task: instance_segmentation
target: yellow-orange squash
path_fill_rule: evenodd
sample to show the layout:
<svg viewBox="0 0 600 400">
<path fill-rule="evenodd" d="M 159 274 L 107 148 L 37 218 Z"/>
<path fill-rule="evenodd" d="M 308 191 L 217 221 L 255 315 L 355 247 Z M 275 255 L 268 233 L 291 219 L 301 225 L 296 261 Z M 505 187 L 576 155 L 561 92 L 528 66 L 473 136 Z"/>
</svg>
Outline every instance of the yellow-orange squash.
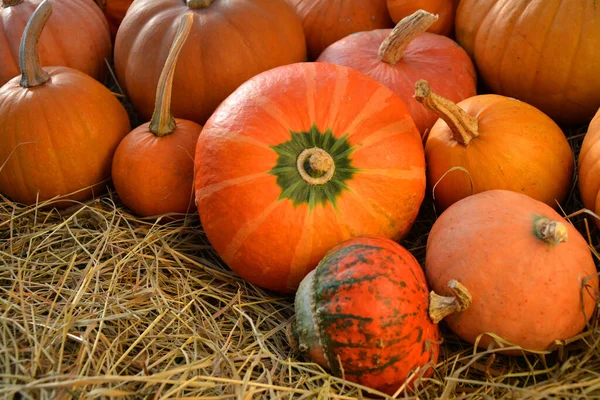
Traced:
<svg viewBox="0 0 600 400">
<path fill-rule="evenodd" d="M 446 286 L 449 280 L 458 280 L 472 295 L 472 304 L 464 311 L 447 316 L 445 320 L 451 329 L 464 340 L 474 344 L 479 338 L 478 347 L 485 348 L 499 336 L 496 347 L 515 345 L 527 350 L 540 351 L 550 350 L 556 340 L 566 340 L 580 333 L 595 310 L 599 288 L 596 267 L 587 243 L 580 233 L 554 210 L 545 204 L 520 193 L 501 190 L 493 190 L 467 197 L 444 211 L 434 224 L 427 240 L 425 272 L 430 288 L 437 293 L 451 295 Z M 521 353 L 514 348 L 507 353 Z"/>
<path fill-rule="evenodd" d="M 579 155 L 578 169 L 580 193 L 585 207 L 593 211 L 597 214 L 600 214 L 600 108 L 590 124 L 582 145 Z M 600 220 L 595 219 L 597 225 L 600 227 Z"/>
<path fill-rule="evenodd" d="M 417 129 L 401 99 L 389 89 L 372 78 L 349 68 L 328 63 L 297 63 L 267 71 L 247 81 L 223 102 L 207 122 L 199 138 L 195 158 L 195 193 L 201 222 L 208 239 L 225 262 L 244 279 L 262 287 L 282 292 L 293 292 L 307 273 L 315 267 L 328 249 L 351 237 L 367 234 L 399 239 L 407 233 L 415 219 L 424 196 L 425 178 L 423 147 Z"/>
</svg>

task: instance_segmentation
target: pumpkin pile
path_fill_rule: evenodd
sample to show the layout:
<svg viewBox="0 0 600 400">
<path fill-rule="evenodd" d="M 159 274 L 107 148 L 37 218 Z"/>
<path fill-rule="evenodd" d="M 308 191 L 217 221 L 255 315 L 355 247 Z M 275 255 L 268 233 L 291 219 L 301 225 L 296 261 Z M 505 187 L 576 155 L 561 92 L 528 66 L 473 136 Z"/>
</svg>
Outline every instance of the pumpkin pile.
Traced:
<svg viewBox="0 0 600 400">
<path fill-rule="evenodd" d="M 0 32 L 6 45 L 0 48 L 0 193 L 18 203 L 64 208 L 111 190 L 135 216 L 154 219 L 197 212 L 205 235 L 220 258 L 236 275 L 263 289 L 294 296 L 296 317 L 287 335 L 291 346 L 334 374 L 390 395 L 412 388 L 434 374 L 444 336 L 440 323 L 464 341 L 482 349 L 499 348 L 508 356 L 548 352 L 582 332 L 595 314 L 600 297 L 597 266 L 584 235 L 559 211 L 577 187 L 587 215 L 600 227 L 600 81 L 598 73 L 600 10 L 589 1 L 573 0 L 566 3 L 507 0 L 350 1 L 336 0 L 77 0 L 0 0 Z M 440 214 L 429 227 L 424 264 L 402 245 L 429 196 Z M 113 61 L 116 81 L 143 124 L 132 128 L 126 108 L 105 84 Z M 586 127 L 581 149 L 575 149 L 565 135 L 570 123 Z"/>
</svg>

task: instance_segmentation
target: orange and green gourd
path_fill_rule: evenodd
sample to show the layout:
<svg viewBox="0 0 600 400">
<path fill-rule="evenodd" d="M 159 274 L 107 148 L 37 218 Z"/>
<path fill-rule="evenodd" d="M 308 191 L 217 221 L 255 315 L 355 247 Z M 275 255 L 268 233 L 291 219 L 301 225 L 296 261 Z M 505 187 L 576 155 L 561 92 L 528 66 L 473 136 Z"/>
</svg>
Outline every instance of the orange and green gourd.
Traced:
<svg viewBox="0 0 600 400">
<path fill-rule="evenodd" d="M 199 138 L 195 158 L 196 168 L 195 193 L 202 226 L 209 240 L 223 260 L 243 278 L 262 287 L 282 292 L 294 292 L 302 278 L 315 267 L 327 250 L 345 240 L 361 234 L 372 234 L 398 239 L 407 233 L 415 219 L 424 196 L 425 185 L 424 154 L 418 131 L 401 99 L 377 81 L 349 68 L 327 63 L 298 63 L 270 70 L 249 80 L 226 99 L 207 122 Z"/>
</svg>

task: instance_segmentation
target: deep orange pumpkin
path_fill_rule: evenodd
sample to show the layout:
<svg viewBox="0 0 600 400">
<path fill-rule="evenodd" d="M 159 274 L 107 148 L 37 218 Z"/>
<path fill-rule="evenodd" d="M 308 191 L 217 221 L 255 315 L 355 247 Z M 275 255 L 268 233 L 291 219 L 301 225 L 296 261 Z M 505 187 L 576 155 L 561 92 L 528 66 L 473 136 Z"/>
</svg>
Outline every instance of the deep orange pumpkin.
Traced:
<svg viewBox="0 0 600 400">
<path fill-rule="evenodd" d="M 550 207 L 523 194 L 500 190 L 492 190 L 465 198 L 449 208 L 435 222 L 428 237 L 425 269 L 428 283 L 434 292 L 450 294 L 445 286 L 450 279 L 458 280 L 472 294 L 472 304 L 464 311 L 444 318 L 450 328 L 464 340 L 474 344 L 481 334 L 479 347 L 486 348 L 494 339 L 485 333 L 495 334 L 504 340 L 528 350 L 547 351 L 556 340 L 569 339 L 583 330 L 594 311 L 599 288 L 596 267 L 586 241 L 578 231 Z M 510 354 L 520 354 L 519 350 L 511 350 Z"/>
<path fill-rule="evenodd" d="M 132 4 L 133 0 L 94 0 L 96 2 L 103 12 L 106 18 L 109 25 L 112 40 L 116 39 L 116 34 L 121 23 L 126 14 L 127 11 L 131 4 Z"/>
<path fill-rule="evenodd" d="M 430 376 L 439 354 L 440 336 L 438 326 L 431 321 L 428 310 L 429 291 L 422 268 L 410 252 L 398 244 L 388 239 L 377 237 L 362 236 L 348 240 L 331 249 L 301 283 L 295 298 L 295 310 L 296 320 L 292 329 L 292 343 L 305 352 L 316 362 L 330 370 L 336 375 L 392 395 L 405 383 L 409 388 L 418 376 Z"/>
<path fill-rule="evenodd" d="M 562 202 L 571 186 L 574 164 L 571 148 L 562 130 L 547 116 L 535 108 L 525 103 L 511 98 L 491 94 L 472 97 L 455 104 L 432 92 L 426 81 L 419 81 L 416 85 L 415 98 L 441 117 L 432 128 L 425 146 L 428 169 L 428 183 L 432 191 L 435 185 L 434 195 L 437 206 L 444 209 L 459 200 L 472 194 L 494 189 L 503 189 L 524 193 L 553 207 Z"/>
<path fill-rule="evenodd" d="M 179 117 L 203 124 L 222 101 L 246 80 L 259 73 L 277 66 L 304 61 L 306 57 L 305 39 L 299 18 L 285 1 L 259 0 L 237 0 L 223 1 L 201 0 L 184 0 L 146 0 L 132 3 L 119 29 L 115 44 L 115 68 L 120 83 L 130 98 L 141 117 L 146 120 L 151 119 L 158 80 L 176 31 L 177 20 L 191 9 L 194 13 L 195 20 L 190 37 L 180 54 L 173 82 L 172 112 Z"/>
<path fill-rule="evenodd" d="M 386 4 L 386 0 L 355 0 L 351 1 L 343 0 L 285 0 L 292 5 L 301 19 L 306 38 L 309 60 L 315 60 L 326 47 L 352 33 L 393 27 Z"/>
<path fill-rule="evenodd" d="M 217 252 L 230 267 L 243 278 L 262 287 L 282 292 L 293 292 L 306 274 L 315 267 L 326 251 L 345 240 L 363 233 L 398 239 L 407 233 L 415 219 L 424 196 L 425 180 L 423 147 L 417 130 L 401 99 L 390 90 L 375 80 L 349 68 L 328 63 L 298 63 L 273 69 L 249 80 L 224 101 L 207 122 L 199 139 L 195 157 L 196 171 L 195 179 L 196 199 L 204 231 Z"/>
<path fill-rule="evenodd" d="M 167 213 L 188 213 L 194 206 L 193 188 L 194 166 L 193 159 L 196 145 L 202 126 L 191 121 L 173 118 L 170 111 L 171 87 L 178 55 L 192 28 L 193 14 L 189 12 L 184 15 L 160 78 L 157 93 L 155 110 L 151 121 L 138 127 L 128 134 L 119 145 L 114 155 L 112 167 L 112 176 L 117 193 L 125 205 L 140 216 L 154 216 Z"/>
<path fill-rule="evenodd" d="M 534 106 L 560 123 L 587 123 L 600 106 L 600 76 L 598 69 L 600 62 L 600 8 L 595 0 L 533 0 L 529 1 L 515 0 L 462 0 L 457 10 L 456 21 L 456 39 L 472 56 L 485 83 L 495 93 L 517 98 Z"/>
<path fill-rule="evenodd" d="M 82 72 L 65 67 L 51 67 L 41 68 L 37 55 L 37 41 L 45 23 L 52 12 L 51 2 L 44 0 L 32 15 L 23 36 L 21 58 L 22 75 L 15 77 L 0 88 L 0 192 L 16 201 L 27 204 L 33 204 L 59 196 L 74 200 L 84 200 L 105 190 L 110 174 L 112 156 L 119 142 L 130 129 L 127 111 L 106 87 Z M 65 201 L 52 206 L 62 206 L 70 204 Z"/>
<path fill-rule="evenodd" d="M 376 79 L 397 93 L 405 102 L 423 138 L 439 117 L 430 111 L 414 100 L 414 84 L 419 78 L 428 80 L 436 92 L 456 102 L 476 95 L 476 74 L 474 65 L 466 52 L 452 40 L 443 36 L 425 32 L 437 18 L 433 15 L 421 10 L 401 20 L 394 29 L 384 29 L 355 33 L 336 42 L 323 51 L 317 61 L 330 62 L 354 68 Z"/>
<path fill-rule="evenodd" d="M 79 70 L 102 82 L 105 78 L 108 71 L 105 59 L 111 59 L 112 48 L 108 25 L 102 13 L 92 0 L 53 0 L 54 11 L 52 17 L 48 22 L 39 41 L 39 58 L 42 66 L 65 66 Z M 0 87 L 19 74 L 19 45 L 27 22 L 41 0 L 0 0 Z"/>
<path fill-rule="evenodd" d="M 597 214 L 600 214 L 600 108 L 590 124 L 582 145 L 579 155 L 578 169 L 580 193 L 585 207 L 593 211 Z M 597 225 L 600 227 L 600 220 L 595 219 Z"/>
<path fill-rule="evenodd" d="M 428 28 L 428 32 L 448 36 L 453 32 L 455 13 L 458 1 L 456 0 L 387 0 L 387 6 L 391 17 L 394 23 L 397 23 L 404 18 L 419 10 L 423 10 L 439 16 L 439 19 Z"/>
</svg>

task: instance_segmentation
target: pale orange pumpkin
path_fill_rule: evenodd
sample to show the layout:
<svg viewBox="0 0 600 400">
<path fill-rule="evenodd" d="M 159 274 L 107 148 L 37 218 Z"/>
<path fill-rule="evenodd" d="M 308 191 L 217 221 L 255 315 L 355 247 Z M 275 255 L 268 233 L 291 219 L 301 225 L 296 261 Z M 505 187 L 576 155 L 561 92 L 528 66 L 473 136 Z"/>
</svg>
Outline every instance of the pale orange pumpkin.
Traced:
<svg viewBox="0 0 600 400">
<path fill-rule="evenodd" d="M 588 122 L 600 106 L 600 75 L 598 71 L 600 63 L 600 7 L 595 0 L 537 0 L 533 1 L 513 0 L 462 0 L 457 10 L 456 21 L 456 39 L 473 58 L 480 74 L 486 84 L 495 93 L 520 99 L 536 107 L 560 123 L 580 124 Z"/>
<path fill-rule="evenodd" d="M 583 141 L 579 155 L 578 166 L 579 186 L 582 199 L 584 206 L 600 215 L 600 109 L 599 109 L 589 126 Z M 600 227 L 600 219 L 595 219 L 596 224 Z"/>
<path fill-rule="evenodd" d="M 105 59 L 111 60 L 112 56 L 112 45 L 107 21 L 93 0 L 53 0 L 53 14 L 39 40 L 38 49 L 41 66 L 64 66 L 76 69 L 102 82 L 106 77 L 108 69 Z M 0 86 L 20 74 L 18 57 L 21 38 L 28 20 L 42 0 L 0 0 Z"/>
<path fill-rule="evenodd" d="M 466 310 L 446 316 L 445 321 L 459 337 L 484 349 L 494 341 L 496 347 L 516 345 L 530 351 L 547 351 L 552 349 L 555 341 L 569 339 L 581 332 L 596 308 L 599 286 L 596 267 L 586 240 L 576 229 L 551 207 L 520 193 L 502 190 L 492 190 L 467 197 L 452 205 L 436 220 L 428 236 L 425 268 L 427 281 L 433 291 L 450 297 L 454 295 L 446 286 L 450 280 L 457 280 L 472 295 L 472 302 Z M 511 349 L 508 354 L 521 354 L 521 350 Z M 438 301 L 437 296 L 432 295 L 432 306 Z"/>
</svg>

